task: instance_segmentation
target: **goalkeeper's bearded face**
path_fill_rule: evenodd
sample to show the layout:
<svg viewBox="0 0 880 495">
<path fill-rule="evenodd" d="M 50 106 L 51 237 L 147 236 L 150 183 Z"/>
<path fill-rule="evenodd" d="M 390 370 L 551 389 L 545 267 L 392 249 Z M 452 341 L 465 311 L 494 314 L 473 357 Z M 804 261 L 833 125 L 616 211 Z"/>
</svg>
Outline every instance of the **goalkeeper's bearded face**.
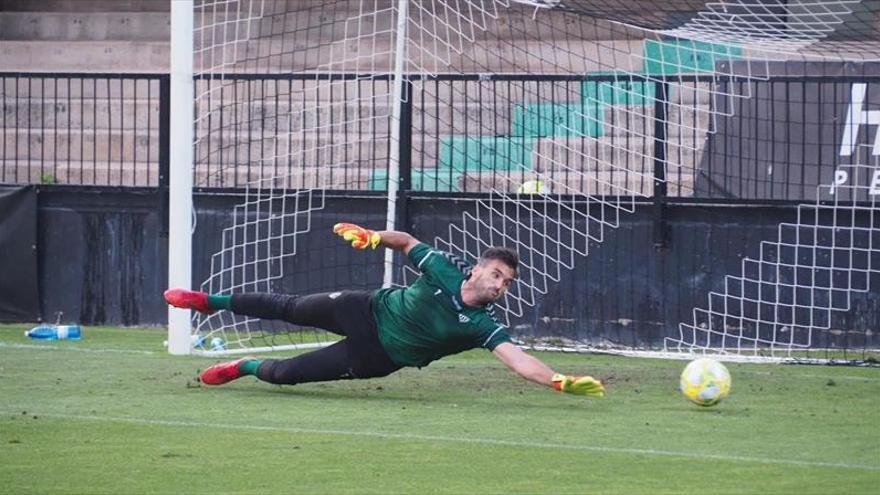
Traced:
<svg viewBox="0 0 880 495">
<path fill-rule="evenodd" d="M 516 274 L 514 269 L 498 259 L 490 259 L 488 260 L 483 260 L 472 269 L 471 275 L 467 282 L 473 288 L 478 300 L 481 304 L 487 304 L 501 298 L 515 279 Z"/>
</svg>

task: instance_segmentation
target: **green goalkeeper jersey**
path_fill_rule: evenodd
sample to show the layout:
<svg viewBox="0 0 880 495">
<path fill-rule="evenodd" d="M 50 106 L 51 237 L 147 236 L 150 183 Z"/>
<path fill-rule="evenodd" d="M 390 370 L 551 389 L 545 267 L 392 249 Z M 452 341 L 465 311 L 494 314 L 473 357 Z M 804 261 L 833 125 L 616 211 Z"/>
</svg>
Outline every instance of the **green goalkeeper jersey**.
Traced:
<svg viewBox="0 0 880 495">
<path fill-rule="evenodd" d="M 422 242 L 411 249 L 408 255 L 411 261 L 421 271 L 421 275 L 410 287 L 381 289 L 375 292 L 372 303 L 382 345 L 393 361 L 400 365 L 421 367 L 444 356 L 480 347 L 492 350 L 499 344 L 512 341 L 505 326 L 495 317 L 494 304 L 478 307 L 467 306 L 462 302 L 461 288 L 471 270 L 471 265 L 451 254 L 433 249 Z"/>
</svg>

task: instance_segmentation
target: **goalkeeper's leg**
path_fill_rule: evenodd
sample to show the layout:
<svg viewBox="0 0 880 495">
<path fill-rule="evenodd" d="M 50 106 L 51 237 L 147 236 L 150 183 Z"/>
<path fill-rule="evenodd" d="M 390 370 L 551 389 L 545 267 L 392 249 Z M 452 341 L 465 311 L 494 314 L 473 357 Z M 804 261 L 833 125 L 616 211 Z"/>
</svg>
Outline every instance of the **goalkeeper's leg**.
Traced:
<svg viewBox="0 0 880 495">
<path fill-rule="evenodd" d="M 383 377 L 401 368 L 388 357 L 377 341 L 372 345 L 359 344 L 349 339 L 345 339 L 330 346 L 292 358 L 279 360 L 270 359 L 262 361 L 257 370 L 256 377 L 263 381 L 275 384 L 292 384 L 349 379 L 357 379 Z"/>
<path fill-rule="evenodd" d="M 343 379 L 383 377 L 400 368 L 386 353 L 379 340 L 377 327 L 371 305 L 372 293 L 360 291 L 343 291 L 298 297 L 294 296 L 263 294 L 245 294 L 233 296 L 232 309 L 237 313 L 245 311 L 250 315 L 264 318 L 275 317 L 295 324 L 320 327 L 348 337 L 328 347 L 292 358 L 280 360 L 265 360 L 259 366 L 255 376 L 264 381 L 280 384 L 290 384 Z"/>
<path fill-rule="evenodd" d="M 372 294 L 368 292 L 347 291 L 299 297 L 273 294 L 243 294 L 233 296 L 231 308 L 235 313 L 262 318 L 280 319 L 300 325 L 316 326 L 348 337 L 328 347 L 292 358 L 280 360 L 260 360 L 252 358 L 218 364 L 207 369 L 200 376 L 204 383 L 212 385 L 222 384 L 244 375 L 254 375 L 264 381 L 277 384 L 289 384 L 357 378 L 369 378 L 385 376 L 401 368 L 387 354 L 379 341 L 378 330 L 371 306 Z"/>
<path fill-rule="evenodd" d="M 341 291 L 300 296 L 283 294 L 255 293 L 236 294 L 231 296 L 230 309 L 237 314 L 266 319 L 276 319 L 302 326 L 321 328 L 345 336 L 363 326 L 365 319 L 373 320 L 371 305 L 372 292 L 363 291 Z"/>
<path fill-rule="evenodd" d="M 167 302 L 176 307 L 195 310 L 207 314 L 223 309 L 232 311 L 237 314 L 259 318 L 281 320 L 298 325 L 321 328 L 343 336 L 349 335 L 349 330 L 360 327 L 365 318 L 373 319 L 370 304 L 372 293 L 364 291 L 346 291 L 299 296 L 283 294 L 261 293 L 247 293 L 228 296 L 220 295 L 210 295 L 202 292 L 179 289 L 168 289 L 164 295 Z"/>
<path fill-rule="evenodd" d="M 202 382 L 209 385 L 220 385 L 247 375 L 253 375 L 265 382 L 291 385 L 311 382 L 382 377 L 402 368 L 388 357 L 377 338 L 373 340 L 347 338 L 330 346 L 289 359 L 273 359 L 261 360 L 251 357 L 216 364 L 203 371 L 199 377 Z"/>
</svg>

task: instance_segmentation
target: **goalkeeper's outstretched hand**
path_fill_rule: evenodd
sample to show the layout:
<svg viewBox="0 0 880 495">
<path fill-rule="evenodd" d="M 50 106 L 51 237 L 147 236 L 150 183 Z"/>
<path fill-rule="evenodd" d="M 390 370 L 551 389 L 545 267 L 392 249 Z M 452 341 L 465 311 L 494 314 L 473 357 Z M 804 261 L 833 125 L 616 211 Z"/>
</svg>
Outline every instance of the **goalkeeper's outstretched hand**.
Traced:
<svg viewBox="0 0 880 495">
<path fill-rule="evenodd" d="M 379 234 L 373 231 L 351 223 L 338 223 L 333 226 L 333 231 L 347 241 L 351 242 L 352 247 L 359 249 L 365 249 L 368 247 L 375 250 L 381 239 Z"/>
<path fill-rule="evenodd" d="M 552 377 L 552 384 L 554 389 L 567 393 L 578 395 L 594 397 L 604 397 L 605 393 L 605 388 L 601 381 L 589 376 L 569 376 L 557 374 Z"/>
</svg>

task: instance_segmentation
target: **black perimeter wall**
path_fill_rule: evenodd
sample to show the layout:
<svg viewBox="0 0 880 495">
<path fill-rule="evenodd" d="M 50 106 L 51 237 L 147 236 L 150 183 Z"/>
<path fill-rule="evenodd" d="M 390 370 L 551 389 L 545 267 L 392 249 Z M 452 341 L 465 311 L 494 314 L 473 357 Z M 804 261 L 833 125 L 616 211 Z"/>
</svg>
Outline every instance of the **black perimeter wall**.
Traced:
<svg viewBox="0 0 880 495">
<path fill-rule="evenodd" d="M 679 322 L 691 322 L 693 306 L 705 306 L 708 291 L 722 289 L 725 274 L 739 275 L 743 256 L 756 257 L 761 240 L 775 240 L 778 222 L 794 221 L 794 206 L 744 206 L 668 205 L 666 247 L 656 247 L 654 206 L 646 204 L 621 217 L 620 227 L 606 231 L 605 241 L 597 245 L 539 299 L 533 312 L 511 322 L 517 335 L 555 335 L 596 342 L 610 342 L 623 345 L 660 345 L 664 336 L 677 335 Z M 165 325 L 167 312 L 161 295 L 167 284 L 167 239 L 159 197 L 155 191 L 71 189 L 57 186 L 38 188 L 38 236 L 40 309 L 43 320 L 54 320 L 56 312 L 63 312 L 63 321 L 92 325 Z M 329 230 L 335 221 L 356 221 L 375 226 L 384 223 L 384 198 L 328 198 L 325 208 L 313 214 L 312 234 L 297 245 L 297 271 L 307 274 L 281 283 L 277 289 L 293 292 L 342 288 L 372 288 L 382 284 L 382 257 L 380 252 L 367 253 L 347 248 Z M 241 196 L 197 196 L 198 226 L 194 240 L 194 287 L 210 274 L 210 256 L 221 246 L 221 229 L 230 225 L 234 206 L 241 201 Z M 471 208 L 473 200 L 413 199 L 409 201 L 410 232 L 431 244 L 435 236 L 445 237 L 450 223 L 460 222 L 462 212 Z M 841 316 L 841 328 L 873 328 L 880 319 L 880 292 L 855 297 L 853 310 Z"/>
</svg>

